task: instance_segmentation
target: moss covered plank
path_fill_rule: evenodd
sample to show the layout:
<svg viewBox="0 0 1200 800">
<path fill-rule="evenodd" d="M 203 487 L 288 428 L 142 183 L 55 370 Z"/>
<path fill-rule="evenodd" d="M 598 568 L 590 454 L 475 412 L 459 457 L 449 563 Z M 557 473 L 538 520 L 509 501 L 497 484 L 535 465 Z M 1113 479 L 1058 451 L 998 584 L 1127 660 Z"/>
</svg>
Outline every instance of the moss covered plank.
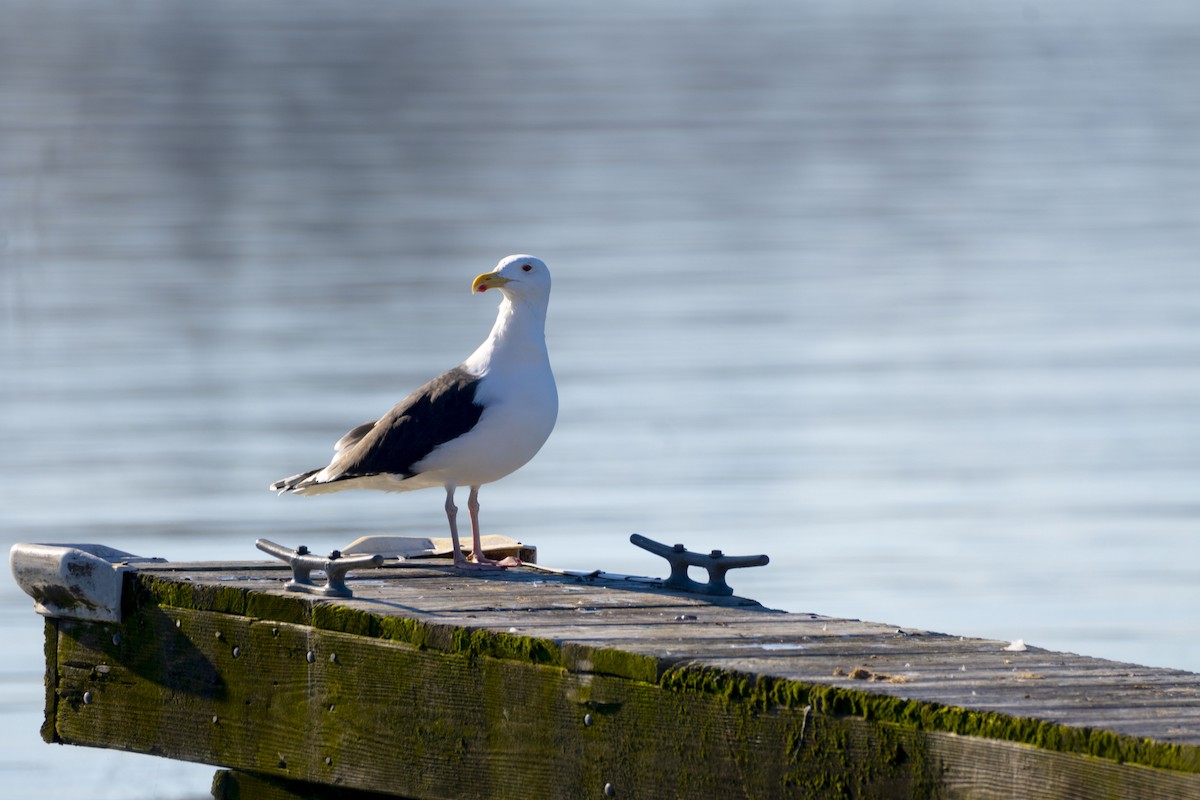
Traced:
<svg viewBox="0 0 1200 800">
<path fill-rule="evenodd" d="M 767 796 L 786 786 L 798 793 L 834 786 L 908 785 L 925 780 L 924 765 L 875 740 L 895 735 L 857 720 L 815 719 L 803 708 L 768 711 L 712 694 L 665 691 L 655 685 L 507 659 L 434 652 L 399 643 L 206 612 L 150 608 L 121 625 L 62 621 L 58 626 L 60 673 L 55 728 L 59 741 L 118 748 L 227 765 L 240 770 L 305 782 L 416 797 L 599 797 L 607 784 L 629 797 L 727 796 L 734 783 L 748 796 Z M 836 742 L 837 758 L 799 759 L 806 746 L 824 754 L 835 752 L 825 742 Z M 871 772 L 856 777 L 859 762 L 876 751 L 882 754 Z"/>
<path fill-rule="evenodd" d="M 193 607 L 281 619 L 324 628 L 401 639 L 428 647 L 460 630 L 489 631 L 545 643 L 553 651 L 572 648 L 623 654 L 605 659 L 607 669 L 638 678 L 687 662 L 805 682 L 866 689 L 875 694 L 1029 717 L 1170 743 L 1200 746 L 1200 676 L 1176 670 L 1146 668 L 1032 647 L 1022 652 L 1005 651 L 1006 642 L 974 639 L 804 613 L 780 613 L 737 598 L 715 600 L 629 585 L 571 580 L 525 570 L 469 577 L 431 567 L 413 570 L 379 570 L 356 582 L 356 598 L 334 604 L 276 590 L 283 572 L 201 573 L 163 569 L 138 572 L 140 590 L 168 602 Z"/>
<path fill-rule="evenodd" d="M 56 665 L 48 689 L 48 738 L 218 764 L 295 787 L 336 787 L 411 797 L 600 797 L 607 786 L 620 797 L 1008 797 L 1035 797 L 1111 796 L 1200 797 L 1200 676 L 1042 651 L 1008 652 L 1003 644 L 807 614 L 782 614 L 735 598 L 716 603 L 639 587 L 584 582 L 518 570 L 478 577 L 435 568 L 374 571 L 352 583 L 357 597 L 335 602 L 280 590 L 281 571 L 235 566 L 220 570 L 168 566 L 129 573 L 122 623 L 55 621 L 50 628 L 46 657 Z"/>
</svg>

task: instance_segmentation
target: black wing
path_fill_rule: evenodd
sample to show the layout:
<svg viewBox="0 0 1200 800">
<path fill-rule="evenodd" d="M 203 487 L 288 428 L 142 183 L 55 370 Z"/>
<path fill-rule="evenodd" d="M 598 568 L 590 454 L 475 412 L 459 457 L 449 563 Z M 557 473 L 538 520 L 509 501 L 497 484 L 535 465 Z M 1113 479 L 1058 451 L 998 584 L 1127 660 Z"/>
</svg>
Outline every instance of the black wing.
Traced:
<svg viewBox="0 0 1200 800">
<path fill-rule="evenodd" d="M 334 446 L 335 453 L 339 453 L 352 447 L 360 441 L 368 433 L 372 430 L 377 421 L 373 420 L 356 427 L 339 439 Z"/>
<path fill-rule="evenodd" d="M 416 390 L 370 427 L 363 425 L 350 432 L 338 443 L 342 446 L 331 465 L 334 474 L 333 481 L 384 473 L 410 477 L 414 475 L 414 466 L 437 447 L 466 433 L 477 423 L 484 409 L 474 401 L 480 379 L 459 367 L 447 372 Z"/>
</svg>

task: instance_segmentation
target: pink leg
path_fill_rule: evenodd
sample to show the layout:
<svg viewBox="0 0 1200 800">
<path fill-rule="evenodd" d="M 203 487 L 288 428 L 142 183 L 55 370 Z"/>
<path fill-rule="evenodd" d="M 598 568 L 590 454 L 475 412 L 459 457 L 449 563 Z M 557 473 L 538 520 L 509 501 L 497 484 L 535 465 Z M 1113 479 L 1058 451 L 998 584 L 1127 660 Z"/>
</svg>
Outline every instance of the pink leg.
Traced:
<svg viewBox="0 0 1200 800">
<path fill-rule="evenodd" d="M 468 507 L 472 528 L 472 559 L 478 564 L 485 567 L 502 568 L 512 566 L 519 566 L 521 562 L 517 559 L 511 556 L 499 561 L 490 558 L 484 555 L 481 543 L 481 534 L 478 514 L 480 509 L 478 498 L 479 486 L 472 486 L 470 492 L 468 500 Z"/>
<path fill-rule="evenodd" d="M 459 568 L 471 568 L 471 565 L 461 551 L 457 527 L 457 507 L 454 503 L 454 497 L 456 486 L 452 484 L 446 485 L 447 497 L 445 505 L 452 541 L 452 553 L 454 565 Z"/>
<path fill-rule="evenodd" d="M 497 562 L 482 555 L 478 519 L 479 506 L 477 496 L 479 486 L 472 487 L 468 503 L 472 525 L 473 549 L 471 556 L 474 560 L 470 560 L 462 553 L 457 526 L 457 513 L 458 509 L 454 503 L 455 485 L 446 485 L 447 497 L 445 507 L 451 534 L 454 566 L 459 569 L 470 570 L 498 569 L 519 564 L 516 560 L 505 559 L 504 562 Z"/>
</svg>

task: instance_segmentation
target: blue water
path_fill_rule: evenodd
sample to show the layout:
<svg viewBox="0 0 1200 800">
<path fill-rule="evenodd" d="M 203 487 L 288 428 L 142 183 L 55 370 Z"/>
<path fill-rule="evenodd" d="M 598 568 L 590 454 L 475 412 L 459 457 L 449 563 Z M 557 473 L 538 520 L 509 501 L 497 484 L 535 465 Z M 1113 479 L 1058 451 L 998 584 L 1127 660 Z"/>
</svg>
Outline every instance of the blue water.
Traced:
<svg viewBox="0 0 1200 800">
<path fill-rule="evenodd" d="M 548 338 L 562 397 L 558 428 L 534 463 L 482 493 L 484 529 L 537 544 L 543 564 L 662 575 L 654 558 L 626 543 L 632 531 L 701 550 L 770 554 L 771 566 L 730 575 L 737 592 L 777 607 L 1027 643 L 1134 662 L 1200 670 L 1200 54 L 1200 10 L 1186 2 L 1020 4 L 769 2 L 608 3 L 590 10 L 535 0 L 514 5 L 130 2 L 0 3 L 0 541 L 95 541 L 145 555 L 184 559 L 256 559 L 255 537 L 330 550 L 366 533 L 442 534 L 440 494 L 273 497 L 268 482 L 324 462 L 335 439 L 469 353 L 490 327 L 495 298 L 470 296 L 470 279 L 510 252 L 535 252 L 555 270 Z M 0 773 L 23 797 L 164 798 L 204 796 L 212 769 L 127 754 L 41 744 L 41 622 L 12 581 L 0 581 L 0 627 L 10 656 L 0 668 Z"/>
</svg>

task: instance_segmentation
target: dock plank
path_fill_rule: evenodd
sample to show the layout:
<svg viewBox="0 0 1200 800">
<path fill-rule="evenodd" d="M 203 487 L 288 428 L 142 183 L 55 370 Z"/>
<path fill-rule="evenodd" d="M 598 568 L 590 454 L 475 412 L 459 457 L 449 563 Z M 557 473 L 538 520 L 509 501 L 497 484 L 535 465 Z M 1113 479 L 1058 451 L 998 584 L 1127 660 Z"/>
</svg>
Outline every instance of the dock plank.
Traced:
<svg viewBox="0 0 1200 800">
<path fill-rule="evenodd" d="M 404 591 L 392 580 L 359 581 L 358 597 L 346 603 L 381 614 L 407 614 L 412 618 L 612 648 L 657 658 L 665 665 L 687 662 L 811 683 L 835 682 L 884 694 L 1020 716 L 1035 716 L 1070 725 L 1097 727 L 1133 736 L 1152 736 L 1159 741 L 1200 745 L 1200 676 L 1182 671 L 1133 665 L 1031 647 L 1021 652 L 1006 651 L 1007 642 L 900 629 L 891 625 L 772 610 L 738 599 L 720 605 L 702 596 L 665 593 L 659 590 L 601 581 L 583 581 L 516 572 L 478 578 L 425 570 L 398 578 Z M 857 668 L 870 673 L 864 680 L 850 677 Z"/>
<path fill-rule="evenodd" d="M 1200 676 L 1042 650 L 1008 651 L 1003 643 L 807 613 L 784 613 L 738 598 L 706 598 L 627 582 L 580 579 L 525 568 L 470 576 L 436 564 L 372 570 L 350 580 L 356 597 L 337 601 L 283 591 L 286 569 L 257 564 L 145 565 L 127 574 L 126 617 L 120 624 L 57 620 L 50 623 L 56 671 L 48 700 L 48 739 L 121 748 L 219 764 L 278 780 L 270 786 L 335 786 L 409 797 L 583 797 L 617 786 L 622 796 L 845 797 L 1200 797 Z"/>
</svg>

